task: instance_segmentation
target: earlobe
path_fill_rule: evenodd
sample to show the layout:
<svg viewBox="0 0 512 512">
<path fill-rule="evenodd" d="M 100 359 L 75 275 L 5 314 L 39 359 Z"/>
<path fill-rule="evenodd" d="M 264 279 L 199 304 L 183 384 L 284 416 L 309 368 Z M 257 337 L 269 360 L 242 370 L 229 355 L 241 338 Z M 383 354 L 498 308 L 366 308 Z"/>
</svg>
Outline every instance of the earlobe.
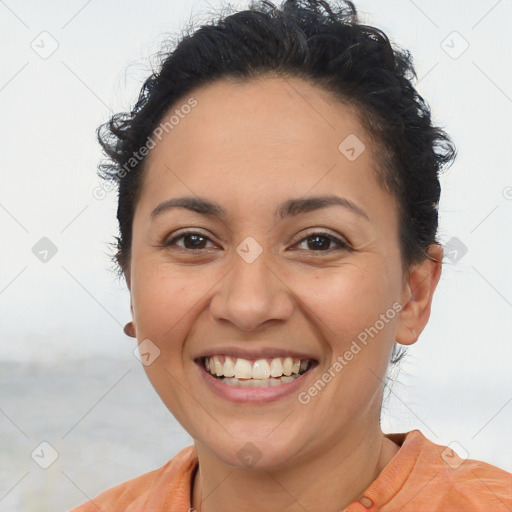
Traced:
<svg viewBox="0 0 512 512">
<path fill-rule="evenodd" d="M 129 321 L 125 326 L 123 330 L 126 335 L 133 338 L 136 338 L 136 334 L 135 327 L 132 321 Z"/>
<path fill-rule="evenodd" d="M 410 345 L 416 342 L 420 334 L 429 320 L 433 295 L 440 278 L 441 272 L 443 253 L 442 247 L 438 244 L 432 244 L 429 248 L 429 258 L 416 265 L 410 270 L 408 278 L 403 291 L 402 298 L 403 309 L 400 314 L 395 337 L 396 342 L 403 345 Z"/>
</svg>

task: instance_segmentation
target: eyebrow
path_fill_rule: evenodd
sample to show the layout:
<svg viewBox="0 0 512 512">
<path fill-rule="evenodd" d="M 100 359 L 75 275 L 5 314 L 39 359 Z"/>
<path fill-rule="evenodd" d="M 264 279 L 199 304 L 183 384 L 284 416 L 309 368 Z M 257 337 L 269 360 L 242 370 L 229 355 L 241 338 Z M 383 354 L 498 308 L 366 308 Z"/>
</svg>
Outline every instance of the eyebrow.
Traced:
<svg viewBox="0 0 512 512">
<path fill-rule="evenodd" d="M 276 213 L 279 219 L 306 213 L 334 205 L 343 207 L 361 217 L 365 218 L 369 221 L 369 217 L 364 210 L 349 200 L 335 195 L 326 195 L 322 196 L 317 196 L 287 200 L 277 208 Z M 202 215 L 223 219 L 227 216 L 226 212 L 219 204 L 201 197 L 181 197 L 167 200 L 161 203 L 151 212 L 150 217 L 152 219 L 170 210 L 178 208 L 184 208 Z"/>
</svg>

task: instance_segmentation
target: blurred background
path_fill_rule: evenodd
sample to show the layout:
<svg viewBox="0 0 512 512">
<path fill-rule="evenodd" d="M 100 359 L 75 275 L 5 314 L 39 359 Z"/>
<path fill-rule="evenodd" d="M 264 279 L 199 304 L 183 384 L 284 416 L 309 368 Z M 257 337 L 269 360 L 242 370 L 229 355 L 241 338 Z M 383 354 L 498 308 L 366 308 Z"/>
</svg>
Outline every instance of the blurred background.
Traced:
<svg viewBox="0 0 512 512">
<path fill-rule="evenodd" d="M 216 0 L 133 1 L 93 0 L 46 1 L 0 0 L 0 122 L 1 128 L 0 257 L 0 512 L 68 510 L 114 485 L 159 467 L 192 441 L 160 401 L 133 352 L 137 343 L 123 334 L 122 327 L 130 319 L 129 298 L 125 284 L 112 272 L 110 244 L 117 233 L 115 191 L 100 198 L 93 192 L 100 183 L 95 168 L 102 157 L 94 130 L 114 112 L 130 110 L 163 39 L 177 37 L 193 18 L 198 24 L 216 13 L 223 4 Z M 443 274 L 434 299 L 430 322 L 403 362 L 396 380 L 388 391 L 383 417 L 384 432 L 403 432 L 418 428 L 434 443 L 453 446 L 460 456 L 486 461 L 512 472 L 512 269 L 512 152 L 510 120 L 512 112 L 512 71 L 509 52 L 512 45 L 512 2 L 508 0 L 355 0 L 364 22 L 381 27 L 394 42 L 409 49 L 415 58 L 419 90 L 432 107 L 435 122 L 446 128 L 458 148 L 458 160 L 443 176 L 439 234 L 446 252 Z M 247 2 L 232 1 L 233 7 L 245 7 Z"/>
</svg>

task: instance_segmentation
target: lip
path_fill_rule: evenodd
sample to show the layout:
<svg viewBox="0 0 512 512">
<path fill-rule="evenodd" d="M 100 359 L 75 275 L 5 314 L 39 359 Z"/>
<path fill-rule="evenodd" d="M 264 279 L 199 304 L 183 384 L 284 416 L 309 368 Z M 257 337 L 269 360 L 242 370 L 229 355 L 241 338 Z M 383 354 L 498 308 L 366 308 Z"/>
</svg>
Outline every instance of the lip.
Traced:
<svg viewBox="0 0 512 512">
<path fill-rule="evenodd" d="M 273 402 L 293 394 L 297 394 L 300 388 L 307 385 L 311 373 L 313 373 L 317 365 L 317 362 L 307 371 L 303 375 L 289 383 L 281 384 L 278 386 L 255 388 L 246 388 L 230 386 L 222 383 L 222 381 L 212 376 L 203 366 L 201 359 L 195 362 L 199 370 L 201 377 L 205 383 L 213 393 L 222 398 L 235 403 L 256 403 L 261 404 Z M 236 353 L 240 354 L 240 350 Z"/>
<path fill-rule="evenodd" d="M 204 351 L 195 356 L 194 359 L 197 362 L 203 358 L 218 355 L 223 355 L 235 358 L 240 358 L 249 360 L 253 360 L 273 358 L 281 358 L 290 357 L 296 359 L 318 361 L 318 358 L 306 353 L 292 351 L 285 349 L 280 349 L 273 347 L 254 349 L 226 347 L 218 347 L 216 348 L 209 348 L 208 351 Z"/>
</svg>

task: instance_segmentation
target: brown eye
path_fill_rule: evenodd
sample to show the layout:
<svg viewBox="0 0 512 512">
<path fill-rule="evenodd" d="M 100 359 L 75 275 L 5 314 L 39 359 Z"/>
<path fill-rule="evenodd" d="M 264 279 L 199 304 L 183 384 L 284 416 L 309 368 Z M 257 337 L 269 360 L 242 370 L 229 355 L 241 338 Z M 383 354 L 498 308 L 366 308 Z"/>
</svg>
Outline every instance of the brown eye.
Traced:
<svg viewBox="0 0 512 512">
<path fill-rule="evenodd" d="M 181 234 L 166 242 L 164 244 L 165 247 L 176 245 L 186 250 L 197 250 L 208 249 L 204 246 L 210 239 L 206 236 L 201 233 L 197 232 L 189 231 Z M 183 238 L 183 245 L 180 245 L 175 242 L 182 240 Z"/>
<path fill-rule="evenodd" d="M 331 252 L 334 250 L 350 250 L 349 244 L 329 234 L 321 232 L 312 232 L 297 243 L 299 245 L 307 242 L 307 251 L 312 252 Z M 167 241 L 162 245 L 165 247 L 176 246 L 182 249 L 191 251 L 208 249 L 205 244 L 212 241 L 207 236 L 199 232 L 191 231 L 181 233 L 181 234 Z M 183 245 L 176 242 L 183 240 Z M 334 244 L 335 248 L 330 248 L 331 244 Z"/>
<path fill-rule="evenodd" d="M 305 242 L 307 243 L 307 250 L 315 252 L 330 252 L 337 249 L 329 249 L 330 243 L 334 243 L 338 250 L 341 249 L 349 250 L 350 249 L 349 245 L 345 242 L 329 234 L 321 232 L 314 232 L 310 233 L 305 237 L 298 243 L 299 245 Z"/>
</svg>

